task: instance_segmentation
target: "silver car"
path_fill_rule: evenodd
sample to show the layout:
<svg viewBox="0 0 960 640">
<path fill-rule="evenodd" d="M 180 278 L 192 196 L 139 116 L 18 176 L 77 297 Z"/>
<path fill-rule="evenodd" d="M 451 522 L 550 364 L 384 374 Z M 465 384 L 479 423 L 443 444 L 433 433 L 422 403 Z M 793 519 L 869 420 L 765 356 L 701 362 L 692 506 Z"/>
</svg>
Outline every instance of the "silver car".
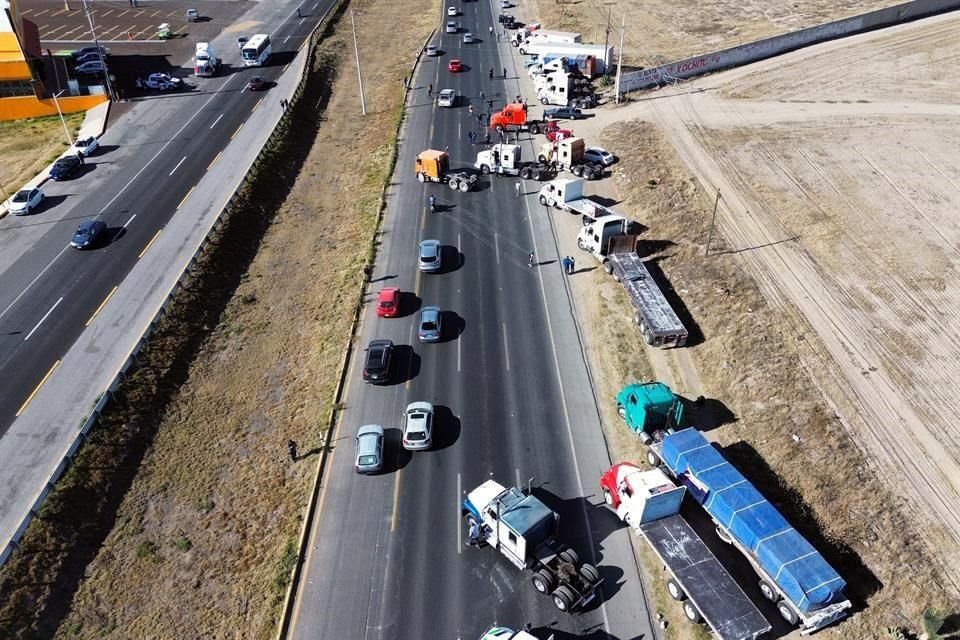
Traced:
<svg viewBox="0 0 960 640">
<path fill-rule="evenodd" d="M 380 471 L 383 466 L 384 431 L 381 425 L 366 425 L 359 428 L 356 438 L 357 448 L 355 466 L 357 473 L 374 473 Z"/>
<path fill-rule="evenodd" d="M 418 337 L 421 342 L 436 342 L 440 341 L 442 336 L 441 315 L 441 311 L 439 307 L 435 306 L 428 306 L 422 308 L 419 315 L 418 332 Z"/>
<path fill-rule="evenodd" d="M 425 402 L 416 402 L 409 404 L 404 414 L 404 423 L 402 445 L 407 450 L 425 450 L 430 448 L 432 444 L 432 431 L 434 410 L 432 404 Z"/>
<path fill-rule="evenodd" d="M 441 243 L 437 240 L 423 240 L 418 247 L 418 267 L 420 271 L 427 272 L 435 272 L 441 269 L 442 264 Z"/>
</svg>

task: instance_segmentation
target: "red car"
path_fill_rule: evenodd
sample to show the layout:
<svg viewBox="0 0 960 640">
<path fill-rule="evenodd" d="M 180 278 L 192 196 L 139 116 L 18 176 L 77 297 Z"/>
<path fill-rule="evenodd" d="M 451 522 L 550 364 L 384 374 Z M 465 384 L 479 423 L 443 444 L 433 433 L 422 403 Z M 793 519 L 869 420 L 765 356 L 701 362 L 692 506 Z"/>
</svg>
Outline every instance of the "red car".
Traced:
<svg viewBox="0 0 960 640">
<path fill-rule="evenodd" d="M 573 132 L 568 129 L 561 129 L 557 128 L 546 131 L 545 135 L 548 141 L 555 142 L 559 140 L 563 140 L 568 138 L 573 137 Z"/>
<path fill-rule="evenodd" d="M 461 62 L 458 58 L 454 58 L 449 61 L 448 66 L 448 70 L 451 72 L 459 72 L 461 69 Z"/>
<path fill-rule="evenodd" d="M 399 311 L 400 293 L 400 289 L 396 287 L 388 287 L 381 290 L 378 295 L 376 311 L 378 317 L 394 317 L 398 315 Z"/>
</svg>

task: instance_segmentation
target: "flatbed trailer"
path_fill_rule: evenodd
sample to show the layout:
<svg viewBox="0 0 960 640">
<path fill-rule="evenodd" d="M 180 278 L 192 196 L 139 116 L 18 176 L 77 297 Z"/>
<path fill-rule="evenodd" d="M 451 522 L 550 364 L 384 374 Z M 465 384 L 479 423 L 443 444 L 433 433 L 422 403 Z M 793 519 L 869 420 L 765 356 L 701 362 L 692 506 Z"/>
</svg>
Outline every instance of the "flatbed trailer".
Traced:
<svg viewBox="0 0 960 640">
<path fill-rule="evenodd" d="M 698 622 L 697 613 L 720 640 L 754 640 L 770 630 L 771 626 L 687 522 L 678 514 L 639 525 L 639 530 L 675 580 L 667 586 L 672 598 L 684 601 L 684 613 L 692 622 Z"/>
<path fill-rule="evenodd" d="M 653 279 L 634 248 L 629 250 L 612 251 L 607 255 L 608 261 L 604 266 L 608 273 L 624 286 L 635 309 L 635 319 L 647 343 L 652 346 L 683 346 L 688 338 L 688 332 Z"/>
</svg>

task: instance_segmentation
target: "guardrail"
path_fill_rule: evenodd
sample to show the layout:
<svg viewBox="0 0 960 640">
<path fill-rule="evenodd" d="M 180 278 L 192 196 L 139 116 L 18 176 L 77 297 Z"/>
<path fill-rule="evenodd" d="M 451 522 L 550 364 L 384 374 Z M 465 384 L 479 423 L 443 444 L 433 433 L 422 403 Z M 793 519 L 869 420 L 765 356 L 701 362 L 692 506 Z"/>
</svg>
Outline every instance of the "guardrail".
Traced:
<svg viewBox="0 0 960 640">
<path fill-rule="evenodd" d="M 620 94 L 656 86 L 661 86 L 697 76 L 762 60 L 804 47 L 834 39 L 935 15 L 960 8 L 960 0 L 913 0 L 902 4 L 760 40 L 750 43 L 701 55 L 643 70 L 622 74 L 619 87 Z"/>
<path fill-rule="evenodd" d="M 291 116 L 291 111 L 285 108 L 273 129 L 225 205 L 211 224 L 180 276 L 160 306 L 133 349 L 105 391 L 100 394 L 91 412 L 83 422 L 78 433 L 31 506 L 0 554 L 0 567 L 6 562 L 17 547 L 30 523 L 40 510 L 45 500 L 71 464 L 75 455 L 85 441 L 88 433 L 99 420 L 102 413 L 118 387 L 125 382 L 128 371 L 139 364 L 137 357 L 143 349 L 149 345 L 149 338 L 165 315 L 169 306 L 179 291 L 191 277 L 196 267 L 198 258 L 206 249 L 215 233 L 220 229 L 232 213 L 233 205 L 238 195 L 251 181 L 251 173 L 260 166 L 264 153 L 271 149 L 279 136 L 286 135 L 287 123 Z M 295 103 L 303 92 L 309 68 L 308 63 L 313 51 L 314 38 L 321 28 L 325 28 L 329 14 L 340 7 L 344 0 L 340 0 L 324 14 L 305 42 L 306 58 L 297 87 L 291 95 L 291 102 Z"/>
</svg>

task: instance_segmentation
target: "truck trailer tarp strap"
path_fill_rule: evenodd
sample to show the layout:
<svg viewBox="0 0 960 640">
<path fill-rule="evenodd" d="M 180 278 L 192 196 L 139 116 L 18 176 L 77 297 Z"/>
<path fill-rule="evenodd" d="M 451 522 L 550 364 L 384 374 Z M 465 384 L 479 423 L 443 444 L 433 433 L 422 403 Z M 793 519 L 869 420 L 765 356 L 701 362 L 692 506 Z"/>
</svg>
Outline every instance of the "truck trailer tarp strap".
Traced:
<svg viewBox="0 0 960 640">
<path fill-rule="evenodd" d="M 776 583 L 790 601 L 803 613 L 809 613 L 841 599 L 845 582 L 807 540 L 788 523 L 773 505 L 695 429 L 689 428 L 665 437 L 662 446 L 662 458 L 674 474 L 690 486 L 690 493 L 721 526 L 743 547 L 752 552 L 756 561 Z"/>
</svg>

